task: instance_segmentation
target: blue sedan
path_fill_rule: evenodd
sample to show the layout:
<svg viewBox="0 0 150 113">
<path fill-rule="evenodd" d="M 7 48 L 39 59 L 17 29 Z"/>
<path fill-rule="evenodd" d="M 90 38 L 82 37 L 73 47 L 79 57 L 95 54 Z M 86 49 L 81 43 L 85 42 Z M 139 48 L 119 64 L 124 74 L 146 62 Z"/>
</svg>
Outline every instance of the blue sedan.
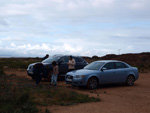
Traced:
<svg viewBox="0 0 150 113">
<path fill-rule="evenodd" d="M 88 86 L 86 87 L 90 89 L 94 89 L 96 88 L 101 84 L 119 83 L 125 83 L 130 86 L 134 85 L 134 83 L 139 77 L 139 73 L 137 68 L 135 67 L 133 67 L 126 63 L 121 61 L 113 60 L 101 60 L 99 61 L 95 61 L 91 63 L 84 67 L 84 69 L 77 70 L 73 71 L 67 73 L 65 77 L 66 84 L 68 84 L 80 86 Z"/>
</svg>

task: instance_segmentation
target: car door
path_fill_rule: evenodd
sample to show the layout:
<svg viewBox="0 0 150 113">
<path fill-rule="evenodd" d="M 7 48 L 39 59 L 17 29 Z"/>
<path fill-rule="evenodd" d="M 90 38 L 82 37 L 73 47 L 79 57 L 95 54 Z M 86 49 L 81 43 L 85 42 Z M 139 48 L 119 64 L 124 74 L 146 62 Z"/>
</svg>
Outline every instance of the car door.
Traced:
<svg viewBox="0 0 150 113">
<path fill-rule="evenodd" d="M 114 62 L 110 62 L 106 64 L 102 67 L 102 69 L 100 75 L 100 83 L 104 84 L 107 83 L 115 83 L 116 81 L 116 77 L 117 73 L 115 67 L 115 63 Z"/>
<path fill-rule="evenodd" d="M 68 71 L 68 64 L 67 64 L 69 60 L 69 57 L 68 56 L 64 56 L 62 57 L 58 60 L 59 72 L 60 75 L 66 74 Z"/>
<path fill-rule="evenodd" d="M 125 82 L 127 77 L 127 73 L 129 68 L 128 66 L 121 62 L 115 62 L 115 66 L 117 74 L 116 77 L 116 82 Z"/>
</svg>

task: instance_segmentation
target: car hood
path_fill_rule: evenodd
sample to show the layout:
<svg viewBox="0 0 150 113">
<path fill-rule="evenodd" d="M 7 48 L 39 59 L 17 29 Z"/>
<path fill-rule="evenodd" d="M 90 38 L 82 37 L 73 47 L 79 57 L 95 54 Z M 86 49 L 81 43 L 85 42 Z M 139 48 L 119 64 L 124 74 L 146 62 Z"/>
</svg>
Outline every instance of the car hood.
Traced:
<svg viewBox="0 0 150 113">
<path fill-rule="evenodd" d="M 28 68 L 29 70 L 29 67 L 33 67 L 35 65 L 42 64 L 43 66 L 47 66 L 51 69 L 52 68 L 52 64 L 39 62 L 35 62 L 37 63 L 33 63 L 28 66 Z"/>
<path fill-rule="evenodd" d="M 47 63 L 38 62 L 30 64 L 31 65 L 41 64 L 45 65 L 49 65 L 49 63 Z"/>
<path fill-rule="evenodd" d="M 87 75 L 99 72 L 96 70 L 89 70 L 85 69 L 81 69 L 79 70 L 75 70 L 67 73 L 67 75 L 73 75 L 71 76 L 80 75 Z"/>
</svg>

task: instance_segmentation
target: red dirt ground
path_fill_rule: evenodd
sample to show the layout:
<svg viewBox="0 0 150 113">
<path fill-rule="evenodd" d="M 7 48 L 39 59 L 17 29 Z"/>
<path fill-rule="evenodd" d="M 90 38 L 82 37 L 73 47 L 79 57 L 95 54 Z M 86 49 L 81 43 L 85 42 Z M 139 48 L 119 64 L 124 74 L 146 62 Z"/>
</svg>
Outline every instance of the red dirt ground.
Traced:
<svg viewBox="0 0 150 113">
<path fill-rule="evenodd" d="M 120 85 L 110 85 L 100 86 L 98 89 L 94 90 L 88 90 L 84 88 L 82 89 L 76 88 L 72 88 L 64 83 L 65 82 L 58 82 L 58 86 L 61 85 L 63 85 L 71 89 L 72 90 L 82 93 L 87 94 L 90 96 L 96 97 L 101 99 L 101 101 L 100 102 L 90 103 L 85 103 L 76 105 L 66 106 L 47 106 L 46 108 L 53 113 L 150 113 L 150 73 L 140 73 L 140 75 L 139 80 L 136 81 L 134 86 L 128 87 L 130 86 Z M 16 70 L 12 70 L 8 72 L 4 72 L 7 74 L 15 74 L 20 77 L 30 78 L 27 75 L 25 71 L 24 70 L 20 70 L 14 71 Z"/>
<path fill-rule="evenodd" d="M 77 90 L 83 93 L 89 94 L 91 96 L 98 97 L 102 98 L 100 102 L 92 103 L 87 103 L 70 106 L 64 106 L 66 107 L 60 106 L 54 106 L 51 108 L 50 109 L 52 113 L 150 113 L 150 73 L 140 73 L 140 77 L 139 80 L 136 81 L 134 86 L 128 87 L 130 86 L 118 85 L 113 85 L 102 86 L 97 89 L 92 93 L 92 91 L 87 90 L 83 89 L 75 89 L 73 90 Z"/>
</svg>

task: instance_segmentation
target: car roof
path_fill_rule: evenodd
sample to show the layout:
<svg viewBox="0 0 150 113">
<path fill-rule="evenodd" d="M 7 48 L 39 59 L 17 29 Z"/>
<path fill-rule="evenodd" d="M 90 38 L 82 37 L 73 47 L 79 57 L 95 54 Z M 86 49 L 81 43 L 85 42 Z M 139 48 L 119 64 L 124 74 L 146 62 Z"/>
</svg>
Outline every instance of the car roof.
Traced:
<svg viewBox="0 0 150 113">
<path fill-rule="evenodd" d="M 120 62 L 125 64 L 129 66 L 130 68 L 131 66 L 129 64 L 122 61 L 116 60 L 99 60 L 94 62 L 104 62 L 105 64 L 111 62 Z"/>
<path fill-rule="evenodd" d="M 95 62 L 106 62 L 104 63 L 111 62 L 121 62 L 123 61 L 113 60 L 99 60 Z"/>
<path fill-rule="evenodd" d="M 52 56 L 55 57 L 59 57 L 68 56 L 69 57 L 70 56 L 74 57 L 78 57 L 80 56 L 69 55 L 57 54 Z"/>
</svg>

